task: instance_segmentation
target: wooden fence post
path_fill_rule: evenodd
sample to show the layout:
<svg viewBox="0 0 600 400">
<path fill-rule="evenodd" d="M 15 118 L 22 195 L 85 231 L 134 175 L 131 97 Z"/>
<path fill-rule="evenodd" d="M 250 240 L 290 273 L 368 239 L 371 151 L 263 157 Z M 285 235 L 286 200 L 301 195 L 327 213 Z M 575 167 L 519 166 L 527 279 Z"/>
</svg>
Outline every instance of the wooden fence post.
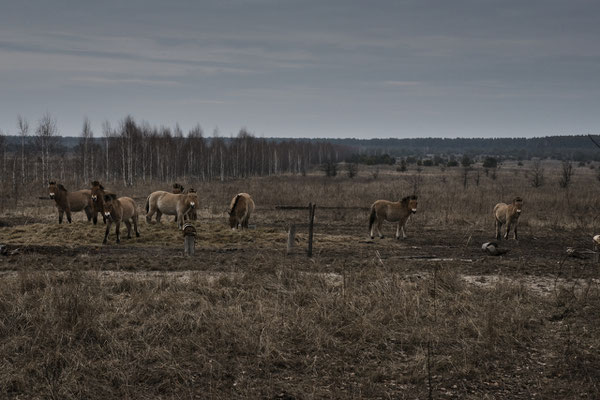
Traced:
<svg viewBox="0 0 600 400">
<path fill-rule="evenodd" d="M 286 254 L 290 254 L 295 244 L 296 225 L 291 223 L 288 233 L 287 249 Z"/>
<path fill-rule="evenodd" d="M 183 227 L 184 243 L 184 254 L 187 256 L 194 256 L 195 252 L 195 242 L 196 230 L 193 224 L 189 223 L 185 223 Z"/>
<path fill-rule="evenodd" d="M 309 203 L 309 232 L 308 247 L 308 251 L 307 253 L 308 257 L 312 257 L 313 232 L 314 224 L 314 216 L 315 212 L 316 204 Z"/>
</svg>

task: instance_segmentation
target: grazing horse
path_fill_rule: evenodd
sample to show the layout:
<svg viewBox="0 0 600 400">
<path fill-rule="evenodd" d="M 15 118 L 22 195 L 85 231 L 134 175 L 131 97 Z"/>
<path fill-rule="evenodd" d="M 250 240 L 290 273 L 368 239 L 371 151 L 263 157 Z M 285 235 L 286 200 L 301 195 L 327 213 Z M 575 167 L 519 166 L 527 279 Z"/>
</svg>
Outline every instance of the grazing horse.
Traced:
<svg viewBox="0 0 600 400">
<path fill-rule="evenodd" d="M 49 197 L 55 201 L 59 214 L 59 224 L 62 223 L 64 213 L 66 212 L 68 222 L 72 223 L 71 212 L 75 212 L 83 210 L 85 211 L 88 221 L 92 220 L 92 212 L 91 191 L 88 189 L 81 190 L 74 192 L 68 192 L 66 188 L 61 184 L 58 184 L 54 181 L 50 181 L 48 189 Z"/>
<path fill-rule="evenodd" d="M 404 227 L 410 215 L 416 213 L 417 209 L 417 196 L 413 195 L 404 197 L 400 202 L 393 202 L 385 200 L 377 200 L 372 206 L 369 221 L 369 230 L 371 239 L 374 238 L 373 226 L 376 222 L 376 228 L 380 238 L 383 240 L 384 236 L 381 232 L 381 228 L 384 220 L 391 222 L 397 222 L 396 240 L 400 238 L 400 230 L 405 240 L 407 236 L 404 231 Z"/>
<path fill-rule="evenodd" d="M 176 215 L 177 217 L 178 228 L 182 230 L 185 215 L 191 210 L 195 209 L 198 204 L 198 198 L 196 192 L 191 190 L 186 194 L 174 194 L 163 191 L 157 191 L 150 194 L 147 198 L 145 206 L 146 212 L 146 221 L 150 224 L 152 216 L 156 213 L 156 221 L 160 223 L 160 221 L 162 214 L 171 215 Z"/>
<path fill-rule="evenodd" d="M 104 214 L 104 197 L 105 193 L 104 188 L 98 181 L 92 181 L 91 198 L 92 202 L 93 222 L 95 226 L 97 223 L 97 213 L 100 213 L 102 215 L 103 221 L 106 225 L 106 218 Z"/>
<path fill-rule="evenodd" d="M 107 225 L 104 237 L 103 244 L 106 244 L 110 229 L 113 222 L 116 224 L 116 243 L 120 243 L 120 223 L 124 222 L 127 227 L 128 233 L 127 238 L 131 238 L 131 224 L 133 223 L 135 231 L 136 237 L 140 236 L 138 229 L 138 214 L 134 200 L 128 197 L 123 197 L 117 198 L 116 194 L 108 193 L 103 196 L 103 214 L 107 220 Z"/>
<path fill-rule="evenodd" d="M 493 212 L 495 220 L 496 236 L 496 240 L 501 240 L 501 228 L 502 224 L 506 224 L 506 231 L 504 238 L 508 240 L 511 227 L 514 225 L 514 239 L 518 241 L 517 227 L 518 229 L 518 220 L 522 210 L 523 201 L 521 197 L 515 197 L 510 205 L 503 203 L 499 203 L 495 205 Z"/>
<path fill-rule="evenodd" d="M 250 195 L 246 193 L 238 193 L 232 200 L 230 204 L 230 209 L 228 210 L 229 218 L 229 224 L 232 229 L 236 229 L 238 225 L 242 228 L 248 228 L 248 222 L 251 215 L 255 208 L 255 204 Z"/>
</svg>

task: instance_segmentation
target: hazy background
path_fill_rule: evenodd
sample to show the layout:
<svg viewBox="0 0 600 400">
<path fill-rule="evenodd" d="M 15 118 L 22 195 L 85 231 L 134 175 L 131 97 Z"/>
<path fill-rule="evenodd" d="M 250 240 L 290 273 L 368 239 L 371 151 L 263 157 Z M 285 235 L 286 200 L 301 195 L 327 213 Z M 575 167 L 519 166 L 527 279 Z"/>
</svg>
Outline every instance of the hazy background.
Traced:
<svg viewBox="0 0 600 400">
<path fill-rule="evenodd" d="M 89 117 L 96 135 L 100 134 L 102 120 L 119 121 L 126 115 L 158 125 L 174 126 L 177 121 L 185 132 L 198 122 L 209 135 L 216 126 L 224 137 L 236 133 L 242 127 L 261 137 L 452 137 L 529 136 L 598 133 L 600 94 L 600 62 L 599 29 L 600 3 L 593 1 L 465 1 L 348 1 L 222 0 L 213 2 L 148 0 L 87 2 L 73 1 L 2 1 L 0 17 L 0 130 L 15 135 L 17 113 L 26 117 L 34 124 L 46 111 L 56 117 L 61 135 L 79 135 L 84 115 Z"/>
</svg>

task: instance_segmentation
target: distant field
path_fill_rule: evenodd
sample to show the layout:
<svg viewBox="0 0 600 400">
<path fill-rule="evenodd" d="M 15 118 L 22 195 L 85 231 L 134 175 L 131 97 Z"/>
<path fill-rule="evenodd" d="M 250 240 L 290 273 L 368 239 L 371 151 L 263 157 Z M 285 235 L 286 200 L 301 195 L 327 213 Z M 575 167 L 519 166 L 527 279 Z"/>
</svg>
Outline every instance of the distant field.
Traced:
<svg viewBox="0 0 600 400">
<path fill-rule="evenodd" d="M 425 398 L 481 399 L 486 398 L 600 398 L 600 264 L 592 263 L 592 235 L 600 232 L 597 168 L 575 166 L 569 189 L 560 189 L 561 163 L 543 163 L 545 184 L 537 189 L 531 186 L 531 164 L 503 164 L 494 178 L 480 167 L 468 172 L 466 189 L 463 169 L 430 167 L 401 173 L 392 168 L 363 167 L 356 178 L 324 178 L 317 173 L 214 183 L 181 182 L 196 189 L 201 200 L 195 258 L 183 257 L 183 237 L 170 216 L 160 225 L 145 223 L 142 203 L 151 190 L 168 189 L 172 182 L 140 184 L 130 189 L 104 182 L 107 188 L 136 199 L 140 213 L 140 238 L 125 239 L 126 227 L 121 227 L 122 243 L 115 245 L 114 227 L 107 246 L 101 246 L 105 225 L 87 223 L 82 212 L 75 214 L 74 223 L 59 225 L 52 201 L 37 199 L 45 193 L 40 187 L 16 207 L 6 207 L 0 215 L 0 337 L 0 397 L 13 398 Z M 368 238 L 368 207 L 377 199 L 396 200 L 415 191 L 419 196 L 418 212 L 407 222 L 407 240 L 396 241 L 392 223 L 384 223 L 385 240 Z M 481 244 L 494 238 L 492 207 L 499 201 L 508 202 L 517 195 L 525 200 L 519 224 L 520 239 L 500 242 L 509 252 L 500 258 L 482 253 Z M 232 231 L 226 224 L 226 210 L 231 197 L 241 191 L 251 193 L 258 207 L 247 231 Z M 306 258 L 308 212 L 275 210 L 276 205 L 305 205 L 316 202 L 314 257 Z M 285 255 L 288 224 L 299 226 L 294 253 Z M 322 209 L 318 206 L 356 207 L 352 209 Z M 577 257 L 567 257 L 567 247 L 575 248 Z"/>
</svg>

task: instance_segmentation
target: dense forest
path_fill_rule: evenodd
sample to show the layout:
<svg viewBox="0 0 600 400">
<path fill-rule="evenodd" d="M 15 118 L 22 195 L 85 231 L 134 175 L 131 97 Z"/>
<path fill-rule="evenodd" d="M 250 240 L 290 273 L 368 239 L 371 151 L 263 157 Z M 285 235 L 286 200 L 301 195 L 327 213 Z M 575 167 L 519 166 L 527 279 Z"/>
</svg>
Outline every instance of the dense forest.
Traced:
<svg viewBox="0 0 600 400">
<path fill-rule="evenodd" d="M 394 164 L 397 158 L 433 160 L 453 159 L 457 156 L 467 155 L 473 159 L 483 160 L 487 157 L 526 159 L 534 157 L 576 160 L 600 160 L 600 151 L 588 136 L 560 136 L 536 138 L 457 138 L 453 139 L 433 138 L 407 139 L 303 139 L 257 138 L 243 128 L 235 137 L 221 137 L 216 130 L 211 136 L 206 136 L 199 125 L 185 133 L 179 128 L 154 127 L 145 122 L 137 122 L 128 115 L 113 128 L 109 122 L 102 123 L 100 134 L 95 134 L 89 121 L 85 118 L 79 137 L 60 137 L 56 120 L 47 113 L 33 127 L 22 116 L 17 118 L 17 136 L 0 136 L 0 149 L 2 180 L 5 186 L 10 183 L 15 193 L 23 184 L 42 183 L 52 179 L 77 183 L 88 182 L 95 179 L 122 183 L 129 186 L 152 181 L 171 181 L 179 179 L 193 179 L 205 181 L 289 173 L 302 174 L 313 167 L 345 161 L 368 164 Z"/>
</svg>

